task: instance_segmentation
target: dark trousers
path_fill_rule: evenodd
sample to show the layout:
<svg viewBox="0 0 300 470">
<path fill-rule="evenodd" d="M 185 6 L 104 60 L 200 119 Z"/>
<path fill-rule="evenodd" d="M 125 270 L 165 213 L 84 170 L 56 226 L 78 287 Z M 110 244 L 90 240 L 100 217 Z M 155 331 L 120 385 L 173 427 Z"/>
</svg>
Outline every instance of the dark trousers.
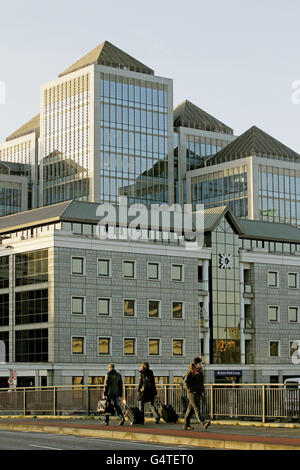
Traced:
<svg viewBox="0 0 300 470">
<path fill-rule="evenodd" d="M 140 403 L 140 409 L 142 413 L 143 417 L 144 417 L 144 409 L 145 403 L 149 402 L 150 403 L 150 407 L 151 411 L 156 419 L 158 420 L 160 418 L 157 409 L 155 407 L 154 402 L 154 398 L 150 400 L 141 400 Z"/>
<path fill-rule="evenodd" d="M 124 419 L 124 415 L 122 411 L 120 401 L 120 397 L 114 395 L 110 395 L 109 397 L 108 395 L 108 400 L 111 400 L 113 404 L 117 414 L 120 418 L 122 420 Z M 105 420 L 108 424 L 109 422 L 109 414 L 106 414 Z"/>
<path fill-rule="evenodd" d="M 200 394 L 192 393 L 187 392 L 187 395 L 189 402 L 185 415 L 184 420 L 184 425 L 188 426 L 189 424 L 190 426 L 190 420 L 193 414 L 195 413 L 195 415 L 199 423 L 204 423 L 205 420 L 201 414 L 200 409 L 200 402 L 201 398 L 202 398 Z"/>
</svg>

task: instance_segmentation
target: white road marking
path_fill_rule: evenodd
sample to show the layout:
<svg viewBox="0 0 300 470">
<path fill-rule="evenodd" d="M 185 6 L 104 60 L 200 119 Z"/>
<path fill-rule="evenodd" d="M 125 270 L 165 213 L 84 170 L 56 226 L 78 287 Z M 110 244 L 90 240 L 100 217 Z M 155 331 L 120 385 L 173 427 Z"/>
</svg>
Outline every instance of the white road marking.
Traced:
<svg viewBox="0 0 300 470">
<path fill-rule="evenodd" d="M 29 447 L 34 447 L 46 449 L 51 450 L 63 450 L 60 448 L 47 447 L 45 446 L 35 445 L 29 444 Z"/>
</svg>

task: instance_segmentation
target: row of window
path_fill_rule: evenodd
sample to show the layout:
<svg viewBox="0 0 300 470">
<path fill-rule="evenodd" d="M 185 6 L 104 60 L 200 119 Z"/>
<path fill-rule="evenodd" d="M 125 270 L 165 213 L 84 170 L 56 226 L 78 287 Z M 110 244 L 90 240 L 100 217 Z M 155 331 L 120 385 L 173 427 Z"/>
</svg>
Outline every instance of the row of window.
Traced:
<svg viewBox="0 0 300 470">
<path fill-rule="evenodd" d="M 97 352 L 99 356 L 106 355 L 112 355 L 112 337 L 97 337 Z M 86 355 L 86 336 L 72 336 L 72 355 Z M 132 338 L 123 338 L 123 356 L 137 356 L 137 338 Z M 160 356 L 161 352 L 161 339 L 157 338 L 148 338 L 148 356 Z M 184 356 L 185 352 L 185 340 L 176 338 L 172 340 L 172 356 Z"/>
<path fill-rule="evenodd" d="M 300 346 L 300 342 L 299 340 L 295 340 L 293 341 L 289 341 L 289 357 L 293 359 L 294 357 L 296 360 L 295 364 L 299 364 L 298 353 Z M 272 357 L 280 357 L 281 351 L 280 352 L 280 347 L 281 343 L 280 340 L 270 340 L 269 343 L 269 356 Z"/>
<path fill-rule="evenodd" d="M 122 267 L 122 274 L 124 279 L 136 279 L 136 261 L 124 260 Z M 111 259 L 97 259 L 97 272 L 98 276 L 103 277 L 111 277 Z M 150 280 L 159 281 L 161 278 L 160 267 L 160 262 L 147 262 L 147 279 Z M 85 275 L 86 271 L 86 261 L 84 257 L 72 257 L 72 274 L 81 275 Z M 171 271 L 171 277 L 172 281 L 179 282 L 184 282 L 184 265 L 178 264 L 172 264 Z"/>
<path fill-rule="evenodd" d="M 111 316 L 112 312 L 112 298 L 108 297 L 102 297 L 97 299 L 97 314 L 102 315 Z M 77 315 L 86 315 L 86 298 L 78 296 L 72 296 L 72 314 Z M 123 317 L 136 317 L 136 299 L 123 299 Z M 148 318 L 161 318 L 161 300 L 148 300 Z M 184 301 L 172 301 L 171 303 L 172 317 L 175 319 L 180 319 L 184 318 Z"/>
<path fill-rule="evenodd" d="M 280 308 L 279 306 L 271 305 L 273 306 L 268 306 L 268 321 L 271 322 L 279 322 L 280 320 Z M 295 323 L 299 321 L 299 308 L 295 306 L 290 306 L 292 307 L 288 307 L 288 322 Z"/>
<path fill-rule="evenodd" d="M 268 271 L 268 287 L 280 288 L 279 287 L 279 272 L 277 271 Z M 287 284 L 289 289 L 298 289 L 299 284 L 298 279 L 298 273 L 294 272 L 292 272 L 287 274 Z"/>
</svg>

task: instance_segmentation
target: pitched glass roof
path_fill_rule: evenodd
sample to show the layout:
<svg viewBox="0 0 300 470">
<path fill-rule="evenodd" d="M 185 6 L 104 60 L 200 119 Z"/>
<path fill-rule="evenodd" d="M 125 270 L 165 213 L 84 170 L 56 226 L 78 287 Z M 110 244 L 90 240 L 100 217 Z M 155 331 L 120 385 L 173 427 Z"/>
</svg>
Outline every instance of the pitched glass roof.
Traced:
<svg viewBox="0 0 300 470">
<path fill-rule="evenodd" d="M 229 127 L 194 104 L 187 100 L 177 106 L 174 110 L 174 127 L 185 127 L 199 129 L 207 131 L 214 132 L 223 133 L 233 135 L 233 130 Z"/>
<path fill-rule="evenodd" d="M 26 135 L 31 133 L 36 132 L 39 134 L 40 130 L 40 113 L 33 118 L 29 121 L 23 125 L 17 130 L 5 139 L 7 140 L 5 141 L 9 141 Z"/>
<path fill-rule="evenodd" d="M 257 127 L 253 126 L 236 139 L 207 160 L 206 164 L 208 166 L 228 161 L 235 160 L 251 156 L 263 157 L 268 158 L 284 159 L 292 161 L 300 161 L 300 155 L 295 152 L 288 147 Z"/>
<path fill-rule="evenodd" d="M 91 65 L 105 65 L 110 67 L 129 70 L 146 74 L 154 75 L 154 71 L 139 61 L 112 44 L 108 41 L 104 41 L 94 49 L 81 58 L 59 75 L 61 77 L 67 74 Z"/>
</svg>

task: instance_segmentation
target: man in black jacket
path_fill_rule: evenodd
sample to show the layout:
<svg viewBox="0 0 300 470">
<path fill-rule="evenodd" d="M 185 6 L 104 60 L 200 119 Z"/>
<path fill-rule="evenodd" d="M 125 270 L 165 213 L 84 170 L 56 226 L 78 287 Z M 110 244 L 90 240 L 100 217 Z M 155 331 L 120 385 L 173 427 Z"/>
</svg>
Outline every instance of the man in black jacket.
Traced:
<svg viewBox="0 0 300 470">
<path fill-rule="evenodd" d="M 125 421 L 124 415 L 122 411 L 120 402 L 120 398 L 123 394 L 123 384 L 121 375 L 115 370 L 115 365 L 111 363 L 108 366 L 108 373 L 106 374 L 104 386 L 104 395 L 106 399 L 112 402 L 118 415 L 120 419 L 120 425 L 123 425 Z M 104 424 L 109 425 L 109 414 L 106 414 L 106 416 Z"/>
<path fill-rule="evenodd" d="M 190 420 L 194 412 L 199 423 L 201 423 L 204 429 L 207 429 L 210 424 L 210 421 L 204 419 L 201 414 L 200 409 L 200 401 L 204 394 L 204 377 L 202 369 L 201 360 L 199 357 L 196 357 L 191 364 L 189 370 L 186 374 L 184 378 L 184 386 L 187 392 L 187 396 L 189 401 L 188 407 L 185 414 L 184 421 L 184 429 L 187 430 L 194 429 L 190 424 Z"/>
<path fill-rule="evenodd" d="M 155 418 L 155 423 L 159 425 L 160 417 L 156 408 L 154 404 L 155 397 L 157 394 L 156 386 L 154 376 L 152 370 L 151 370 L 148 362 L 143 362 L 141 365 L 139 382 L 138 385 L 138 401 L 140 401 L 140 409 L 144 419 L 144 409 L 145 403 L 150 402 L 150 408 Z"/>
</svg>

